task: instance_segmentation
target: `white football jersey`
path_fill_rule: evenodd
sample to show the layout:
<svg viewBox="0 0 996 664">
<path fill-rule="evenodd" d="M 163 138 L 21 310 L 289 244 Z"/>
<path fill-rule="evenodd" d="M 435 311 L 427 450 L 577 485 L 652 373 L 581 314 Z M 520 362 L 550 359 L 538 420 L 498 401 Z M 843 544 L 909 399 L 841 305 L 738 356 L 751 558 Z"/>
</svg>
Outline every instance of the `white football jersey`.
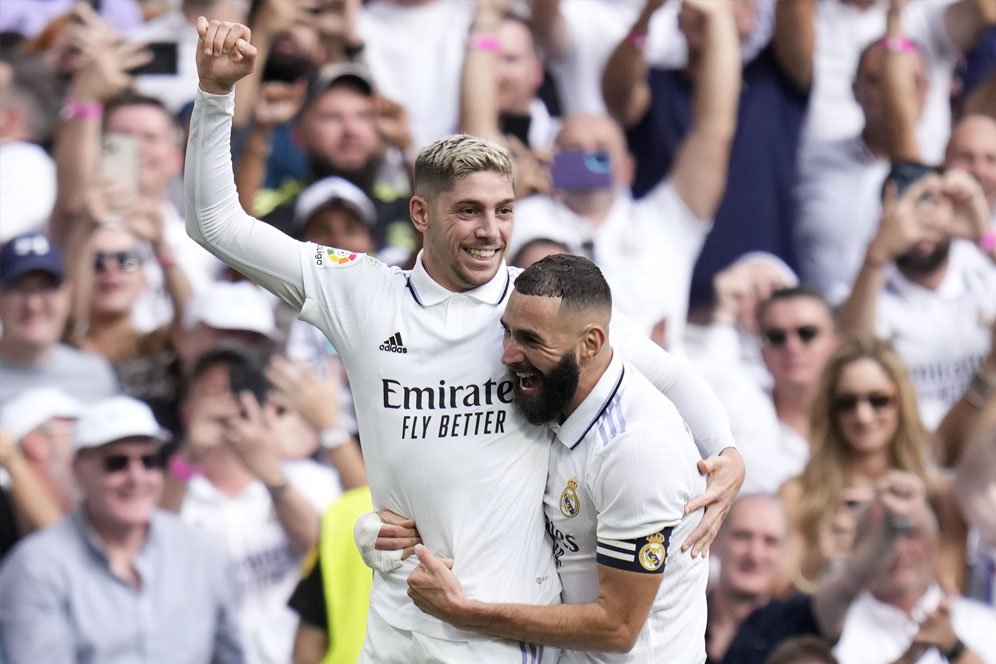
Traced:
<svg viewBox="0 0 996 664">
<path fill-rule="evenodd" d="M 626 654 L 564 651 L 559 662 L 601 664 L 669 662 L 698 663 L 705 661 L 707 559 L 680 552 L 680 546 L 701 519 L 702 510 L 683 517 L 685 503 L 705 489 L 705 482 L 695 466 L 700 456 L 685 425 L 673 405 L 636 370 L 616 357 L 588 396 L 562 425 L 552 427 L 555 433 L 544 503 L 549 534 L 553 539 L 565 604 L 595 602 L 598 597 L 598 564 L 643 574 L 663 574 L 662 582 L 634 649 Z"/>
</svg>

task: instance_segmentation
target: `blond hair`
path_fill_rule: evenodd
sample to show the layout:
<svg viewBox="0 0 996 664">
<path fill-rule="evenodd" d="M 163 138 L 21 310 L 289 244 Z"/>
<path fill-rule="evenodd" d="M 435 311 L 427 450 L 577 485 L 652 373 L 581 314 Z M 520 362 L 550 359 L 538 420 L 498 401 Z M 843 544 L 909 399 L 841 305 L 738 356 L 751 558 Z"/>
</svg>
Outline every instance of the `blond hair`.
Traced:
<svg viewBox="0 0 996 664">
<path fill-rule="evenodd" d="M 850 339 L 843 342 L 830 358 L 823 372 L 811 415 L 811 456 L 799 479 L 801 486 L 798 528 L 810 548 L 817 547 L 820 528 L 832 519 L 839 505 L 853 457 L 849 445 L 840 432 L 833 406 L 835 392 L 842 373 L 846 367 L 861 359 L 870 359 L 880 366 L 889 376 L 896 389 L 898 420 L 897 429 L 888 446 L 889 468 L 912 472 L 926 482 L 929 462 L 929 435 L 920 420 L 915 393 L 904 364 L 888 342 L 880 339 Z"/>
<path fill-rule="evenodd" d="M 476 136 L 465 134 L 456 134 L 436 140 L 421 150 L 416 160 L 414 168 L 414 193 L 419 196 L 427 196 L 450 190 L 457 180 L 473 173 L 491 171 L 507 178 L 514 187 L 514 169 L 509 151 L 498 143 Z"/>
</svg>

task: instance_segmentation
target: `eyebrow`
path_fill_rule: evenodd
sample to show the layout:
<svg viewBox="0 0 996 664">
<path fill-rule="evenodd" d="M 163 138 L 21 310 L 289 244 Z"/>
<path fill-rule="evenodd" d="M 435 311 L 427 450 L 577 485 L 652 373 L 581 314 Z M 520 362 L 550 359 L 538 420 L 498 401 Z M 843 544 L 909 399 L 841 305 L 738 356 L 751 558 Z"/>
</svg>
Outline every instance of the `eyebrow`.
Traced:
<svg viewBox="0 0 996 664">
<path fill-rule="evenodd" d="M 467 205 L 468 204 L 486 207 L 485 203 L 478 199 L 467 198 L 469 199 L 461 199 L 453 202 L 453 206 Z M 499 201 L 495 206 L 502 206 L 513 205 L 516 199 L 513 197 Z"/>
</svg>

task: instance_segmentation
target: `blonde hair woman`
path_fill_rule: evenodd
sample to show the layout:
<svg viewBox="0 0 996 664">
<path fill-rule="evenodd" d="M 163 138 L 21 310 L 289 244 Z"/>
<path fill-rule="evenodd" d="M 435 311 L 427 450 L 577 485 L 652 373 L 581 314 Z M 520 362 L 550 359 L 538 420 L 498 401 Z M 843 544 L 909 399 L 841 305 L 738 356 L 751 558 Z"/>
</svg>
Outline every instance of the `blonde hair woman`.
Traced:
<svg viewBox="0 0 996 664">
<path fill-rule="evenodd" d="M 831 357 L 823 373 L 811 417 L 811 457 L 801 475 L 786 482 L 779 491 L 793 521 L 793 535 L 786 571 L 786 586 L 793 584 L 800 590 L 810 590 L 819 577 L 848 555 L 861 508 L 871 498 L 875 481 L 891 469 L 912 472 L 928 483 L 930 438 L 920 421 L 915 395 L 904 365 L 886 340 L 852 340 L 844 341 Z"/>
</svg>

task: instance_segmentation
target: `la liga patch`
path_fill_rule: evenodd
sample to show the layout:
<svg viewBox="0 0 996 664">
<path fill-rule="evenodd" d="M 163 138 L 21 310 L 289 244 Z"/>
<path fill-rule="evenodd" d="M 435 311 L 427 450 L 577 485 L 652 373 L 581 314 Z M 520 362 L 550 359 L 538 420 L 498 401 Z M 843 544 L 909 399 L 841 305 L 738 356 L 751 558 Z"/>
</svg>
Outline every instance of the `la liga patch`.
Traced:
<svg viewBox="0 0 996 664">
<path fill-rule="evenodd" d="M 315 250 L 314 259 L 317 268 L 341 267 L 345 267 L 356 263 L 364 254 L 331 247 L 316 246 Z"/>
</svg>

